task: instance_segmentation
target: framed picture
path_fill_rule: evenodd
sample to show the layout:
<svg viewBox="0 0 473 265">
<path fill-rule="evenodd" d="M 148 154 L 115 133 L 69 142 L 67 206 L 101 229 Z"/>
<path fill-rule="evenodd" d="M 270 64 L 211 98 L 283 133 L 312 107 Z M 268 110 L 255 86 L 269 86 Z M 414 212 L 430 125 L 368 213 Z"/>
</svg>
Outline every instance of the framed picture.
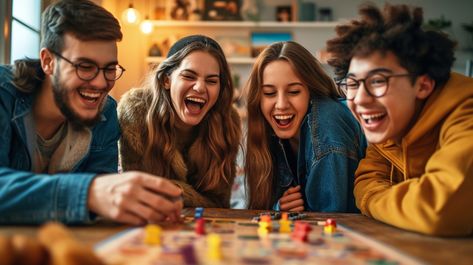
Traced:
<svg viewBox="0 0 473 265">
<path fill-rule="evenodd" d="M 215 39 L 218 42 L 222 48 L 227 58 L 230 57 L 250 57 L 251 51 L 248 37 L 246 36 L 216 36 Z"/>
<path fill-rule="evenodd" d="M 251 53 L 252 57 L 257 57 L 262 50 L 263 50 L 269 45 L 275 42 L 285 41 L 289 41 L 292 40 L 292 33 L 290 32 L 252 32 L 251 35 Z"/>
<path fill-rule="evenodd" d="M 292 10 L 291 6 L 277 6 L 276 9 L 276 20 L 280 22 L 289 22 L 293 20 L 292 15 Z"/>
<path fill-rule="evenodd" d="M 201 2 L 204 0 L 170 0 L 166 2 L 166 15 L 167 19 L 172 20 L 200 20 L 201 16 L 203 3 Z"/>
<path fill-rule="evenodd" d="M 240 0 L 205 0 L 204 9 L 204 17 L 203 15 L 204 20 L 219 21 L 224 21 L 241 20 L 240 9 Z"/>
</svg>

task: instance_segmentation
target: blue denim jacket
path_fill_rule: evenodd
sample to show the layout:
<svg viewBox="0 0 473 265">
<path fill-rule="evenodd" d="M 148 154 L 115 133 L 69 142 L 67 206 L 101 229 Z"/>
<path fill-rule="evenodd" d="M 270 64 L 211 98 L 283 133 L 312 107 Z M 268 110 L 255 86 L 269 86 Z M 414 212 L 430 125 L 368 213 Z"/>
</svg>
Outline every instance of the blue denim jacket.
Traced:
<svg viewBox="0 0 473 265">
<path fill-rule="evenodd" d="M 275 201 L 279 200 L 283 193 L 291 186 L 301 185 L 301 191 L 304 202 L 305 211 L 330 212 L 357 212 L 353 193 L 354 183 L 354 174 L 360 160 L 365 156 L 366 142 L 361 127 L 344 103 L 328 98 L 312 97 L 308 111 L 301 125 L 299 147 L 297 158 L 296 177 L 291 169 L 287 152 L 283 144 L 283 140 L 274 136 L 271 141 L 271 148 L 276 166 Z M 280 204 L 276 203 L 274 209 L 278 209 Z"/>
<path fill-rule="evenodd" d="M 0 219 L 0 223 L 7 224 L 14 224 L 25 223 L 36 224 L 51 220 L 55 220 L 67 223 L 86 223 L 92 221 L 93 217 L 89 212 L 87 206 L 88 191 L 91 182 L 98 173 L 106 173 L 117 172 L 118 160 L 118 148 L 117 144 L 120 134 L 116 111 L 116 102 L 109 96 L 102 112 L 102 120 L 92 128 L 92 140 L 89 146 L 87 154 L 74 166 L 72 172 L 49 175 L 45 174 L 36 174 L 32 172 L 32 161 L 26 135 L 33 133 L 27 131 L 26 115 L 31 112 L 34 95 L 23 93 L 16 89 L 12 83 L 12 75 L 11 68 L 7 66 L 0 66 Z"/>
</svg>

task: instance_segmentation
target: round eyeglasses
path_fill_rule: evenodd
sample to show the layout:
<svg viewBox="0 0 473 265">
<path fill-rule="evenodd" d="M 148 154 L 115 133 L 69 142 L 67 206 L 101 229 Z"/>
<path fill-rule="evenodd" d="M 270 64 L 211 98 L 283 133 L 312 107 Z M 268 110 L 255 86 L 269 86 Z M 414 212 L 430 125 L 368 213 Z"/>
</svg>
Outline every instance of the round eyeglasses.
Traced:
<svg viewBox="0 0 473 265">
<path fill-rule="evenodd" d="M 407 77 L 412 75 L 408 73 L 402 74 L 398 74 L 386 75 L 379 73 L 375 73 L 363 79 L 357 79 L 350 77 L 346 77 L 341 80 L 338 84 L 339 88 L 345 92 L 347 100 L 353 100 L 357 94 L 360 84 L 363 83 L 364 87 L 368 94 L 372 97 L 378 98 L 384 96 L 387 92 L 389 84 L 389 79 L 393 77 Z"/>
<path fill-rule="evenodd" d="M 125 70 L 123 67 L 118 64 L 111 64 L 107 66 L 103 67 L 99 67 L 96 63 L 92 62 L 87 62 L 87 61 L 75 63 L 64 57 L 60 54 L 54 51 L 50 51 L 55 55 L 64 60 L 76 68 L 76 73 L 79 79 L 86 81 L 90 81 L 97 77 L 101 69 L 103 71 L 104 77 L 107 81 L 115 81 L 119 79 L 122 75 Z"/>
</svg>

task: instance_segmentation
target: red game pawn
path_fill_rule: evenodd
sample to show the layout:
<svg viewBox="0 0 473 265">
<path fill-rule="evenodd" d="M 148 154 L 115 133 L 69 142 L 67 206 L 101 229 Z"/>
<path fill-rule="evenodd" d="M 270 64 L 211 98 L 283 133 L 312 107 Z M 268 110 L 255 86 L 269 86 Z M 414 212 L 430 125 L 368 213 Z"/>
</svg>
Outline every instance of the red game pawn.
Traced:
<svg viewBox="0 0 473 265">
<path fill-rule="evenodd" d="M 196 234 L 200 235 L 204 235 L 206 234 L 205 229 L 205 219 L 201 218 L 200 218 L 196 220 L 195 231 Z"/>
<path fill-rule="evenodd" d="M 302 221 L 297 221 L 296 220 L 295 225 L 293 232 L 291 236 L 294 240 L 297 240 L 303 242 L 308 242 L 308 235 L 312 228 L 311 228 L 309 223 Z"/>
</svg>

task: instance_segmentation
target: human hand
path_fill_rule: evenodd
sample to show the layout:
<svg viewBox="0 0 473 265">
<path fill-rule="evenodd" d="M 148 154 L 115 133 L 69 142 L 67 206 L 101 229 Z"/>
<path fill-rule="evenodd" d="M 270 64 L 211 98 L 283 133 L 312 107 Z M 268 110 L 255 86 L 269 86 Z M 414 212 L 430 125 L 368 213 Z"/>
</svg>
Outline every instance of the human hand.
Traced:
<svg viewBox="0 0 473 265">
<path fill-rule="evenodd" d="M 182 190 L 171 182 L 169 180 L 146 173 L 135 171 L 132 171 L 121 174 L 110 174 L 98 176 L 94 179 L 89 189 L 88 202 L 88 208 L 93 212 L 103 217 L 117 221 L 134 225 L 139 225 L 166 220 L 175 221 L 180 220 L 180 212 L 183 206 L 183 203 L 181 198 Z"/>
<path fill-rule="evenodd" d="M 304 202 L 302 198 L 302 195 L 300 191 L 301 187 L 299 185 L 295 187 L 291 187 L 285 191 L 279 201 L 281 211 L 304 211 Z"/>
</svg>

